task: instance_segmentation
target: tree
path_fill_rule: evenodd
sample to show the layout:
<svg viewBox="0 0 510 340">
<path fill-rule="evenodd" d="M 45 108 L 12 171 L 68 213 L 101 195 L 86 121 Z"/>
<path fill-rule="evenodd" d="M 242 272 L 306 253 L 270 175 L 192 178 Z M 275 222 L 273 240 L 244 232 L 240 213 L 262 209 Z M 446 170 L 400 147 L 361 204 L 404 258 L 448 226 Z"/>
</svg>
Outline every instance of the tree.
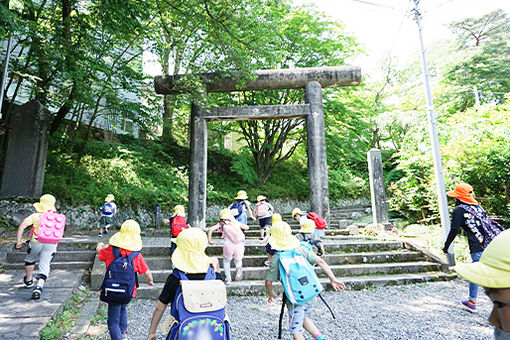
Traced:
<svg viewBox="0 0 510 340">
<path fill-rule="evenodd" d="M 345 60 L 356 53 L 357 47 L 353 38 L 343 32 L 343 27 L 340 23 L 329 20 L 325 14 L 316 11 L 309 7 L 292 8 L 288 6 L 283 7 L 281 11 L 276 13 L 279 17 L 279 25 L 271 27 L 275 33 L 269 44 L 265 46 L 266 55 L 257 57 L 255 64 L 258 68 L 276 68 L 332 66 L 344 64 Z M 297 148 L 304 141 L 303 120 L 276 120 L 250 121 L 239 122 L 239 130 L 248 145 L 247 150 L 251 153 L 258 178 L 258 185 L 263 186 L 278 164 L 290 158 Z M 304 96 L 301 90 L 286 90 L 282 91 L 246 92 L 241 93 L 217 95 L 216 100 L 233 105 L 251 105 L 255 104 L 276 105 L 303 103 Z"/>
</svg>

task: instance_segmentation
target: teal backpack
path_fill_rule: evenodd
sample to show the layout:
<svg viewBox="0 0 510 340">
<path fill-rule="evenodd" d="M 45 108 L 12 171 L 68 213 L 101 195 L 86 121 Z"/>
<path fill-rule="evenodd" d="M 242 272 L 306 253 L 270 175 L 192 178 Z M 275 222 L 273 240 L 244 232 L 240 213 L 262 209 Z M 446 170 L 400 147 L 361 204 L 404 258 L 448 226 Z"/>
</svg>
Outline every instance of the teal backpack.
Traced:
<svg viewBox="0 0 510 340">
<path fill-rule="evenodd" d="M 279 269 L 280 279 L 282 283 L 286 297 L 294 305 L 300 305 L 308 302 L 323 291 L 323 287 L 310 263 L 300 253 L 294 250 L 276 252 L 279 256 Z"/>
<path fill-rule="evenodd" d="M 284 290 L 283 301 L 279 321 L 279 334 L 278 339 L 281 339 L 283 314 L 284 313 L 285 303 L 287 299 L 294 305 L 299 305 L 304 304 L 312 300 L 315 296 L 319 296 L 331 313 L 334 320 L 335 316 L 329 306 L 320 294 L 324 289 L 319 279 L 312 266 L 304 256 L 294 249 L 286 251 L 278 251 L 279 273 L 281 282 Z M 308 244 L 305 248 L 310 249 L 311 245 Z M 304 245 L 305 241 L 300 244 Z"/>
</svg>

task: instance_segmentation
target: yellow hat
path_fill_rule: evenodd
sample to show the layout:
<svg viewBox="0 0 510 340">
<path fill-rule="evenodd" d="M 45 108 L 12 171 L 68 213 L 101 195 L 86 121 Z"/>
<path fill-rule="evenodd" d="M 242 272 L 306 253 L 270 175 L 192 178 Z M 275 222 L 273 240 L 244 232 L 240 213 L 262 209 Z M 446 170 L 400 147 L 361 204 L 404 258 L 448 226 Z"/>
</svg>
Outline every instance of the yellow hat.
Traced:
<svg viewBox="0 0 510 340">
<path fill-rule="evenodd" d="M 176 216 L 180 216 L 185 217 L 185 211 L 184 206 L 180 205 L 176 205 L 174 208 L 174 212 L 172 216 L 172 217 Z"/>
<path fill-rule="evenodd" d="M 110 202 L 115 200 L 115 198 L 113 194 L 108 194 L 105 199 L 105 202 Z"/>
<path fill-rule="evenodd" d="M 290 250 L 294 249 L 299 246 L 300 242 L 292 233 L 291 228 L 288 223 L 281 221 L 283 222 L 278 222 L 272 225 L 270 232 L 271 236 L 270 236 L 268 241 L 272 248 L 279 251 Z"/>
<path fill-rule="evenodd" d="M 278 213 L 276 213 L 272 215 L 272 224 L 274 224 L 278 222 L 281 222 L 282 220 L 282 216 Z"/>
<path fill-rule="evenodd" d="M 246 191 L 242 190 L 239 190 L 241 191 L 238 191 L 237 196 L 235 198 L 236 200 L 240 199 L 238 200 L 244 200 L 248 198 L 247 193 L 246 195 Z"/>
<path fill-rule="evenodd" d="M 460 275 L 469 281 L 482 286 L 490 288 L 510 288 L 510 230 L 506 230 L 499 234 L 487 247 L 483 252 L 480 261 L 467 264 L 460 264 L 452 268 Z"/>
<path fill-rule="evenodd" d="M 223 220 L 235 220 L 235 218 L 230 210 L 231 209 L 226 208 L 222 210 L 221 209 L 219 216 L 220 219 Z"/>
<path fill-rule="evenodd" d="M 33 204 L 37 212 L 55 211 L 55 204 L 56 200 L 54 196 L 50 194 L 45 194 L 40 197 L 40 201 L 36 203 Z"/>
<path fill-rule="evenodd" d="M 313 233 L 316 227 L 315 222 L 307 218 L 299 231 L 301 233 Z"/>
<path fill-rule="evenodd" d="M 172 256 L 172 264 L 178 269 L 186 273 L 206 273 L 212 260 L 204 253 L 208 243 L 206 233 L 200 229 L 192 227 L 184 230 L 177 236 L 176 243 L 177 247 Z"/>
<path fill-rule="evenodd" d="M 306 214 L 303 211 L 298 208 L 295 208 L 292 212 L 292 217 L 294 218 L 296 214 L 302 215 Z"/>
<path fill-rule="evenodd" d="M 262 195 L 258 195 L 256 200 L 258 201 L 256 202 L 259 202 L 263 200 L 267 200 L 268 199 L 264 196 Z"/>
<path fill-rule="evenodd" d="M 136 221 L 132 220 L 126 220 L 121 226 L 120 231 L 113 235 L 109 240 L 109 244 L 117 247 L 132 251 L 138 251 L 142 249 L 142 240 L 140 234 L 140 226 Z"/>
</svg>

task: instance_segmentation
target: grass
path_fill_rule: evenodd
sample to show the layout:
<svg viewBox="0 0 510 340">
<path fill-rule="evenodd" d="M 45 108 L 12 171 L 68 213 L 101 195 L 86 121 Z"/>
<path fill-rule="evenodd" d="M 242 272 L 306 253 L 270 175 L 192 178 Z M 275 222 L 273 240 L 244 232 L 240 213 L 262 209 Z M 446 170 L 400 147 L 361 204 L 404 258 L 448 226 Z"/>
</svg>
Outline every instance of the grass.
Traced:
<svg viewBox="0 0 510 340">
<path fill-rule="evenodd" d="M 49 321 L 45 328 L 40 332 L 40 340 L 54 340 L 61 339 L 63 335 L 71 331 L 74 323 L 79 317 L 82 305 L 89 299 L 90 291 L 89 289 L 78 289 L 73 292 L 73 296 L 69 300 L 57 313 L 57 314 L 53 319 Z"/>
<path fill-rule="evenodd" d="M 107 307 L 104 305 L 100 305 L 96 312 L 92 318 L 91 320 L 91 324 L 95 325 L 101 323 L 103 323 L 107 321 Z"/>
</svg>

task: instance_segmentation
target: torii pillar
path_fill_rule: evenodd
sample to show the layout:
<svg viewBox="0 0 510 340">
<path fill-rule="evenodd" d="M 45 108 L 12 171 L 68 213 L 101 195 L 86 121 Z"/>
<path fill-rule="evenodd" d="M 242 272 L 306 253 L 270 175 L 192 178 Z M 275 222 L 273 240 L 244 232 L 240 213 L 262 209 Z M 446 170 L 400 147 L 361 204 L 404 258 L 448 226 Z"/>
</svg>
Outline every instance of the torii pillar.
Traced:
<svg viewBox="0 0 510 340">
<path fill-rule="evenodd" d="M 240 84 L 235 78 L 224 74 L 212 73 L 197 75 L 203 82 L 206 92 L 222 92 L 305 88 L 305 104 L 291 105 L 228 107 L 203 108 L 196 104 L 192 104 L 190 124 L 190 147 L 191 151 L 189 183 L 188 220 L 193 227 L 206 228 L 207 150 L 207 121 L 232 120 L 273 119 L 305 118 L 306 120 L 310 199 L 310 209 L 324 217 L 329 222 L 330 211 L 329 206 L 328 172 L 326 151 L 322 88 L 326 87 L 349 86 L 359 85 L 361 78 L 361 71 L 359 67 L 344 66 L 342 67 L 330 67 L 272 70 L 260 70 L 254 72 L 255 77 Z M 191 91 L 186 86 L 185 76 L 156 76 L 155 81 L 156 94 L 177 94 Z"/>
</svg>

